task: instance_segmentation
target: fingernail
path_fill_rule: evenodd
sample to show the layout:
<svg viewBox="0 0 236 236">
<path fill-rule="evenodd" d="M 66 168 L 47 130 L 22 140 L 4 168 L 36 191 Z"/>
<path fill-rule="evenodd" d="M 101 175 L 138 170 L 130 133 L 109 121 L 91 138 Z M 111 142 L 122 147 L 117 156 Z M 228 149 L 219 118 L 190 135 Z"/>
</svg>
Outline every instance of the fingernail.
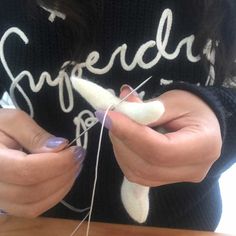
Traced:
<svg viewBox="0 0 236 236">
<path fill-rule="evenodd" d="M 3 211 L 5 210 L 0 209 L 0 216 L 3 215 L 7 215 L 7 212 Z"/>
<path fill-rule="evenodd" d="M 78 163 L 83 163 L 84 160 L 86 155 L 86 150 L 83 148 L 79 146 L 77 146 L 74 151 L 74 153 L 76 161 L 80 162 Z"/>
<path fill-rule="evenodd" d="M 139 96 L 137 92 L 136 91 L 132 91 L 134 90 L 130 85 L 126 84 L 125 84 L 121 86 L 120 91 L 121 92 L 125 90 L 129 90 L 127 91 L 128 93 L 132 92 L 133 95 L 138 97 Z"/>
<path fill-rule="evenodd" d="M 95 113 L 95 115 L 98 120 L 102 125 L 104 118 L 104 117 L 106 113 L 102 110 L 97 110 Z M 109 130 L 110 130 L 112 126 L 112 122 L 111 118 L 107 115 L 105 119 L 104 126 Z"/>
<path fill-rule="evenodd" d="M 63 138 L 57 137 L 51 137 L 53 138 L 49 138 L 46 142 L 46 145 L 44 145 L 48 148 L 56 148 L 63 144 L 69 143 L 67 142 L 69 141 Z"/>
</svg>

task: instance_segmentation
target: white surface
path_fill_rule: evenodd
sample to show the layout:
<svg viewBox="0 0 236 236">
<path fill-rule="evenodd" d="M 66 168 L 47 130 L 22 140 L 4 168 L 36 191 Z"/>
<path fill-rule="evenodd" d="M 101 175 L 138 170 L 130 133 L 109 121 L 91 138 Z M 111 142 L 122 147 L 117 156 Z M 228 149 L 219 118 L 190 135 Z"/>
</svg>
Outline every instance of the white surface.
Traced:
<svg viewBox="0 0 236 236">
<path fill-rule="evenodd" d="M 231 168 L 224 173 L 220 179 L 220 185 L 223 202 L 223 212 L 221 220 L 216 230 L 216 232 L 225 233 L 236 235 L 236 164 L 234 164 Z"/>
</svg>

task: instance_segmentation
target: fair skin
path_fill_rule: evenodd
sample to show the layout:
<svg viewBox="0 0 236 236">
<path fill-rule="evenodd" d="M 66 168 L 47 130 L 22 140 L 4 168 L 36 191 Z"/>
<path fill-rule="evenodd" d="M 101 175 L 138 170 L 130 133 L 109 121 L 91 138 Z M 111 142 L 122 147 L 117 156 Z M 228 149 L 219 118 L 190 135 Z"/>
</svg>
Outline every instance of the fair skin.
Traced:
<svg viewBox="0 0 236 236">
<path fill-rule="evenodd" d="M 66 195 L 71 188 L 75 180 L 80 169 L 80 164 L 74 155 L 75 146 L 67 149 L 63 150 L 67 144 L 66 142 L 55 149 L 46 148 L 44 143 L 53 136 L 40 127 L 25 113 L 21 111 L 12 109 L 1 109 L 0 116 L 0 204 L 0 208 L 11 215 L 27 217 L 36 217 L 55 205 Z M 29 155 L 23 149 L 29 151 Z"/>
<path fill-rule="evenodd" d="M 137 124 L 123 115 L 112 111 L 108 112 L 112 123 L 110 134 L 116 158 L 124 174 L 130 181 L 149 186 L 158 186 L 171 183 L 182 182 L 200 182 L 206 175 L 209 169 L 219 156 L 222 144 L 220 128 L 218 121 L 213 111 L 198 97 L 188 92 L 177 90 L 173 90 L 163 94 L 159 98 L 164 104 L 166 112 L 152 127 L 161 126 L 170 132 L 162 135 L 150 127 Z M 51 135 L 40 127 L 26 114 L 20 111 L 2 109 L 0 115 L 0 207 L 12 215 L 28 217 L 35 217 L 41 214 L 59 202 L 67 193 L 73 184 L 82 164 L 74 159 L 74 147 L 64 149 L 66 144 L 62 145 L 55 149 L 47 149 L 43 145 Z M 124 87 L 121 93 L 121 97 L 130 92 L 129 88 Z M 135 96 L 129 96 L 130 101 L 143 102 Z M 22 147 L 30 153 L 22 152 Z"/>
<path fill-rule="evenodd" d="M 162 101 L 165 107 L 165 114 L 155 123 L 150 126 L 155 127 L 160 126 L 169 131 L 164 135 L 147 126 L 140 125 L 124 116 L 115 112 L 109 112 L 108 116 L 112 122 L 110 133 L 111 140 L 116 158 L 125 176 L 132 182 L 147 186 L 157 186 L 174 183 L 183 182 L 201 182 L 208 172 L 213 163 L 219 158 L 222 144 L 221 133 L 219 123 L 213 111 L 198 97 L 186 91 L 176 90 L 172 90 L 161 95 L 158 99 Z M 121 93 L 122 98 L 131 91 L 127 86 Z M 142 102 L 135 96 L 130 96 L 129 100 L 135 102 Z"/>
</svg>

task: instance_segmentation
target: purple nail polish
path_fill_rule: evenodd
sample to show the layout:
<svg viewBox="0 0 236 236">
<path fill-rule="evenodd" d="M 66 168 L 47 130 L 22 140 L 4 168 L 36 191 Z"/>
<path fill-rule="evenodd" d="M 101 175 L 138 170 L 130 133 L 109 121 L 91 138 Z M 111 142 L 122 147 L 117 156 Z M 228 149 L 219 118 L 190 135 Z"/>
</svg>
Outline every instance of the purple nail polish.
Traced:
<svg viewBox="0 0 236 236">
<path fill-rule="evenodd" d="M 51 137 L 53 138 L 49 138 L 46 142 L 46 145 L 44 145 L 48 148 L 56 148 L 63 144 L 69 143 L 68 142 L 66 139 L 58 137 Z"/>
<path fill-rule="evenodd" d="M 97 110 L 95 113 L 95 115 L 98 120 L 102 125 L 104 117 L 105 116 L 105 112 L 102 110 Z M 105 120 L 104 125 L 108 130 L 110 130 L 112 126 L 112 121 L 108 115 L 107 115 Z"/>
<path fill-rule="evenodd" d="M 79 146 L 78 145 L 75 149 L 74 153 L 76 161 L 79 161 L 77 162 L 82 163 L 84 161 L 86 154 L 86 150 L 83 148 Z"/>
<path fill-rule="evenodd" d="M 5 210 L 0 209 L 0 216 L 3 215 L 1 216 L 6 215 L 7 215 L 7 212 L 3 211 Z"/>
</svg>

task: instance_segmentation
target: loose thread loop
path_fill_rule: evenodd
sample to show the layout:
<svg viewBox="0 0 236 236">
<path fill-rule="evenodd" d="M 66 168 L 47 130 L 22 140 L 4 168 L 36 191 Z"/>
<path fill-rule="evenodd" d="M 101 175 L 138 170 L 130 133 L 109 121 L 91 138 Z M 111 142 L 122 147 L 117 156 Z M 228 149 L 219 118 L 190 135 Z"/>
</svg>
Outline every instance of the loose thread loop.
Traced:
<svg viewBox="0 0 236 236">
<path fill-rule="evenodd" d="M 85 217 L 81 223 L 80 221 L 80 223 L 72 233 L 70 236 L 74 236 L 75 234 L 78 230 L 82 224 L 87 218 L 88 216 L 88 220 L 86 232 L 86 236 L 89 236 L 90 227 L 92 214 L 94 202 L 96 189 L 98 174 L 98 170 L 100 158 L 100 154 L 102 142 L 102 138 L 105 125 L 105 121 L 108 113 L 112 106 L 112 105 L 108 107 L 103 118 L 102 125 L 101 127 L 99 139 L 97 153 L 96 159 L 95 172 L 94 182 L 92 195 L 91 200 L 90 208 L 89 212 Z"/>
<path fill-rule="evenodd" d="M 89 234 L 91 219 L 93 208 L 95 195 L 97 182 L 98 172 L 98 168 L 100 159 L 100 155 L 102 140 L 103 133 L 105 125 L 106 118 L 108 114 L 108 111 L 111 109 L 112 105 L 108 107 L 103 118 L 102 124 L 100 132 L 98 147 L 96 161 L 95 174 L 93 190 L 91 203 L 90 208 L 88 222 L 86 234 L 86 236 L 90 235 Z"/>
<path fill-rule="evenodd" d="M 114 105 L 110 105 L 106 110 L 103 119 L 100 132 L 98 146 L 96 159 L 95 172 L 94 182 L 92 195 L 91 200 L 90 208 L 88 213 L 75 229 L 71 234 L 70 236 L 74 236 L 79 229 L 82 224 L 87 218 L 88 216 L 88 220 L 86 232 L 86 236 L 89 236 L 90 227 L 92 214 L 95 196 L 97 182 L 98 174 L 98 169 L 99 165 L 101 148 L 102 142 L 102 138 L 105 125 L 105 123 L 109 110 L 114 110 L 116 107 L 117 106 L 124 101 L 132 94 L 150 80 L 153 77 L 150 77 L 148 78 L 140 84 L 127 95 L 115 106 Z M 95 123 L 83 132 L 77 138 L 70 142 L 67 146 L 69 146 L 73 143 L 80 137 L 89 130 L 93 127 L 99 122 L 97 120 Z"/>
</svg>

